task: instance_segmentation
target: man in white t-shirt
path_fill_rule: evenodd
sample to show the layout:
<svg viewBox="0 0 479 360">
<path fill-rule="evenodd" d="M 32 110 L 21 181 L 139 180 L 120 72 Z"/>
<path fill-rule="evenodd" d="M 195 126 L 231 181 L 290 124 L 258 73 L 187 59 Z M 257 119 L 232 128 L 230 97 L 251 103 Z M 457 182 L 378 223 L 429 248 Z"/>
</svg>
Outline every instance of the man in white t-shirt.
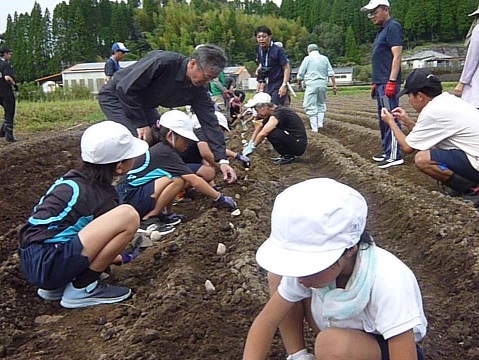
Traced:
<svg viewBox="0 0 479 360">
<path fill-rule="evenodd" d="M 359 192 L 332 179 L 316 178 L 293 185 L 276 197 L 272 213 L 270 237 L 259 247 L 256 256 L 258 264 L 276 276 L 282 276 L 280 284 L 252 325 L 246 341 L 243 360 L 265 359 L 274 336 L 279 326 L 288 356 L 287 360 L 340 359 L 366 359 L 375 360 L 386 359 L 423 360 L 422 349 L 416 343 L 426 335 L 427 321 L 424 315 L 421 293 L 416 279 L 412 271 L 394 255 L 376 246 L 372 238 L 365 229 L 368 209 L 365 199 Z M 307 351 L 303 331 L 303 315 L 317 335 L 314 349 L 316 357 Z"/>
<path fill-rule="evenodd" d="M 418 169 L 456 191 L 458 195 L 465 195 L 471 193 L 479 185 L 479 110 L 465 101 L 446 92 L 442 92 L 441 81 L 427 69 L 415 69 L 407 78 L 403 89 L 399 95 L 408 94 L 410 104 L 419 114 L 417 122 L 412 121 L 402 108 L 398 107 L 389 112 L 386 108 L 382 108 L 382 120 L 390 126 L 403 152 L 408 153 L 418 151 L 415 157 L 415 164 Z M 407 136 L 401 131 L 394 121 L 395 116 L 411 131 Z"/>
</svg>

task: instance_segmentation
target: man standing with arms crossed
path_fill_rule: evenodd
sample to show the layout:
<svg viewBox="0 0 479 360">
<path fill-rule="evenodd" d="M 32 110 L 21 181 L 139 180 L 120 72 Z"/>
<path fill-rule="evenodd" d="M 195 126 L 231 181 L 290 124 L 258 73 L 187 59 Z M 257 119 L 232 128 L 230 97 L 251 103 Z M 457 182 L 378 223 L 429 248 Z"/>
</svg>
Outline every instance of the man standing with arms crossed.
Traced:
<svg viewBox="0 0 479 360">
<path fill-rule="evenodd" d="M 380 27 L 375 40 L 372 55 L 372 85 L 371 96 L 377 99 L 379 124 L 381 134 L 383 153 L 378 155 L 373 156 L 373 160 L 378 161 L 378 168 L 384 169 L 389 167 L 403 164 L 404 162 L 399 151 L 398 143 L 388 124 L 381 121 L 381 109 L 384 107 L 391 109 L 398 107 L 399 103 L 398 95 L 401 81 L 401 66 L 403 39 L 403 31 L 401 25 L 390 16 L 390 5 L 388 0 L 371 0 L 367 5 L 361 8 L 361 12 L 367 12 L 369 18 L 373 24 Z M 396 118 L 396 124 L 400 125 Z"/>
</svg>

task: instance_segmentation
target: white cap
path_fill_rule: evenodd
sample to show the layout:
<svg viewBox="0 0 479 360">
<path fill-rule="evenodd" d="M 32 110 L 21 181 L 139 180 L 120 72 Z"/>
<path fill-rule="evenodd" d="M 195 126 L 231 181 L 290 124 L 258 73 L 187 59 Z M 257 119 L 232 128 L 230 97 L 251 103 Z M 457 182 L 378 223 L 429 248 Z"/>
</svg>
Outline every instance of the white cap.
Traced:
<svg viewBox="0 0 479 360">
<path fill-rule="evenodd" d="M 390 7 L 390 4 L 388 0 L 370 0 L 370 2 L 365 6 L 361 8 L 361 11 L 364 12 L 369 12 L 375 9 L 379 6 L 385 6 Z"/>
<path fill-rule="evenodd" d="M 165 127 L 169 129 L 175 133 L 188 139 L 195 141 L 199 141 L 199 140 L 193 131 L 193 122 L 187 114 L 179 110 L 171 110 L 161 115 L 160 120 L 160 125 Z"/>
<path fill-rule="evenodd" d="M 475 10 L 475 11 L 468 15 L 469 16 L 479 15 L 479 6 L 478 9 Z"/>
<path fill-rule="evenodd" d="M 215 110 L 215 114 L 218 120 L 220 126 L 225 129 L 225 130 L 230 131 L 228 121 L 225 116 L 225 115 L 220 112 L 216 111 Z"/>
<path fill-rule="evenodd" d="M 124 43 L 120 42 L 117 42 L 112 45 L 112 52 L 119 51 L 126 52 L 130 52 L 130 50 L 125 47 Z"/>
<path fill-rule="evenodd" d="M 255 94 L 253 98 L 249 100 L 248 101 L 245 105 L 245 107 L 252 108 L 250 107 L 254 107 L 258 104 L 271 103 L 272 101 L 271 97 L 268 93 L 262 92 Z"/>
<path fill-rule="evenodd" d="M 94 164 L 108 164 L 122 161 L 123 160 L 134 158 L 143 154 L 148 150 L 148 143 L 133 136 L 125 126 L 112 121 L 104 121 L 88 127 L 83 134 L 81 140 L 81 157 L 86 162 Z"/>
<path fill-rule="evenodd" d="M 340 258 L 344 251 L 358 243 L 365 228 L 368 209 L 364 197 L 358 192 L 350 187 L 328 178 L 316 178 L 299 183 L 290 187 L 277 196 L 273 207 L 271 225 L 272 229 L 270 236 L 259 248 L 256 255 L 256 260 L 260 266 L 277 275 L 297 277 L 308 276 L 325 270 Z"/>
</svg>

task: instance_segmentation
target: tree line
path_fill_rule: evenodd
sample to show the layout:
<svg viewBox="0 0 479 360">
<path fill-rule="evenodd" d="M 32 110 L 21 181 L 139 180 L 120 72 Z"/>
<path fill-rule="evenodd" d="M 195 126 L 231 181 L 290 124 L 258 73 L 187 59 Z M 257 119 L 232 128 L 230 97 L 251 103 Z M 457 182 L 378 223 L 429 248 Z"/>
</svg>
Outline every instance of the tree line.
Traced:
<svg viewBox="0 0 479 360">
<path fill-rule="evenodd" d="M 74 63 L 104 61 L 110 54 L 111 45 L 116 41 L 123 41 L 131 51 L 124 60 L 137 60 L 153 49 L 164 49 L 191 55 L 195 46 L 202 43 L 213 43 L 225 48 L 231 65 L 246 65 L 250 71 L 255 68 L 255 45 L 254 29 L 262 24 L 272 28 L 274 40 L 282 41 L 293 66 L 299 66 L 309 43 L 317 43 L 325 54 L 337 65 L 368 63 L 370 51 L 377 29 L 359 10 L 368 0 L 283 0 L 280 8 L 273 1 L 249 0 L 192 0 L 188 3 L 184 0 L 130 0 L 115 2 L 108 0 L 71 0 L 57 5 L 52 12 L 35 3 L 30 13 L 8 15 L 6 32 L 0 36 L 4 44 L 14 49 L 13 64 L 16 70 L 18 81 L 23 82 L 57 73 Z M 477 0 L 391 0 L 391 13 L 404 27 L 407 45 L 411 46 L 426 41 L 461 41 L 469 29 L 471 19 L 466 16 L 477 8 Z"/>
</svg>

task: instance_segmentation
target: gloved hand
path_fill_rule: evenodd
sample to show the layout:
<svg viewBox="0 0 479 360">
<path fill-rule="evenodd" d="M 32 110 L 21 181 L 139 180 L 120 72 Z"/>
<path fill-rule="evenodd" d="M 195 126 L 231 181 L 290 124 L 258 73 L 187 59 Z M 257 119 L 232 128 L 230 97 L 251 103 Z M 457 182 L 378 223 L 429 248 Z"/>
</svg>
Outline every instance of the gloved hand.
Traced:
<svg viewBox="0 0 479 360">
<path fill-rule="evenodd" d="M 137 241 L 137 242 L 130 246 L 124 249 L 120 254 L 122 258 L 122 264 L 125 264 L 130 262 L 140 255 L 140 253 L 141 241 Z"/>
<path fill-rule="evenodd" d="M 251 163 L 250 159 L 246 156 L 243 155 L 239 153 L 237 153 L 235 157 L 235 159 L 242 161 L 243 165 L 245 168 L 249 168 Z"/>
<path fill-rule="evenodd" d="M 384 92 L 386 96 L 390 98 L 393 97 L 394 97 L 396 90 L 396 81 L 390 81 L 392 80 L 388 81 L 385 87 L 385 91 Z"/>
<path fill-rule="evenodd" d="M 373 84 L 371 90 L 370 94 L 372 99 L 376 99 L 377 95 L 377 85 L 375 84 Z"/>
<path fill-rule="evenodd" d="M 251 139 L 247 146 L 243 149 L 242 155 L 247 156 L 251 154 L 255 149 L 254 143 Z"/>
<path fill-rule="evenodd" d="M 237 207 L 236 202 L 231 197 L 225 196 L 222 193 L 218 199 L 214 201 L 214 206 L 216 207 L 223 208 L 227 208 L 230 210 L 235 210 Z"/>
</svg>

